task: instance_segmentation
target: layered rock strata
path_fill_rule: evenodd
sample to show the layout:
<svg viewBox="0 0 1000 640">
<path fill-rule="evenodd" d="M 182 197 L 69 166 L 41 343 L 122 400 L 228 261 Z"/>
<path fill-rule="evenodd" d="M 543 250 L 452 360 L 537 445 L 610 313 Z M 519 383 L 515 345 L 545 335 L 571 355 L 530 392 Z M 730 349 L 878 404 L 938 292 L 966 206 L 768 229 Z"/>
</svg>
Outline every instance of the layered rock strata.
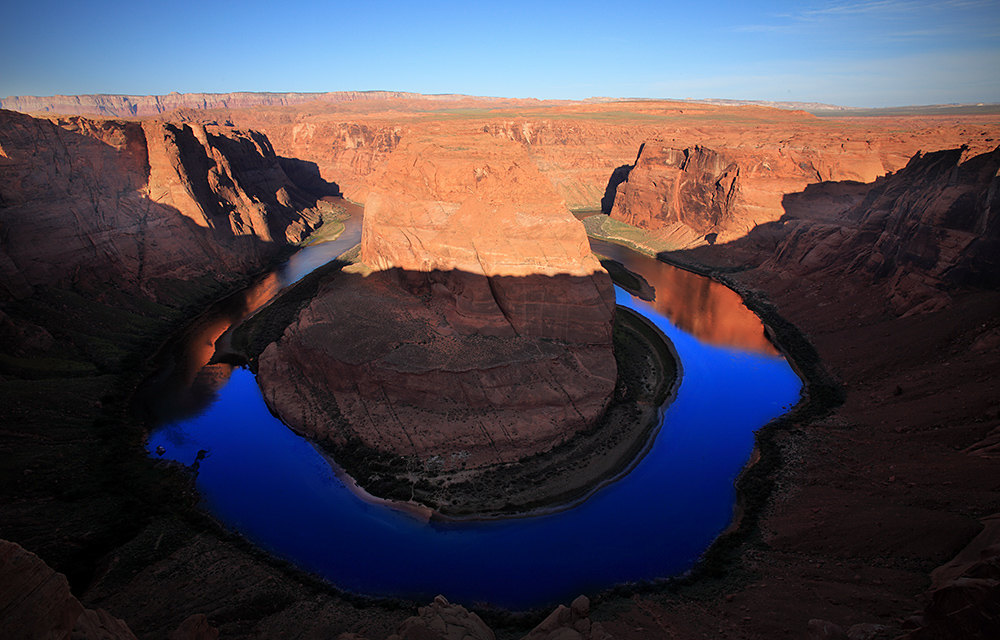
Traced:
<svg viewBox="0 0 1000 640">
<path fill-rule="evenodd" d="M 15 639 L 49 638 L 55 640 L 135 640 L 135 636 L 124 622 L 102 609 L 86 609 L 71 592 L 66 577 L 56 572 L 37 556 L 13 542 L 0 539 L 0 625 L 6 638 Z"/>
<path fill-rule="evenodd" d="M 679 148 L 660 140 L 651 140 L 641 146 L 636 161 L 623 181 L 619 175 L 612 204 L 606 208 L 612 217 L 646 230 L 677 248 L 729 241 L 743 236 L 758 225 L 779 220 L 785 213 L 785 198 L 789 194 L 801 191 L 810 183 L 826 180 L 872 181 L 885 172 L 878 155 L 860 150 L 850 153 L 845 150 L 835 156 L 812 150 L 798 150 L 791 148 L 764 149 L 710 148 L 702 146 Z"/>
<path fill-rule="evenodd" d="M 136 122 L 90 120 L 79 117 L 48 120 L 0 110 L 0 223 L 5 231 L 0 239 L 0 299 L 23 298 L 42 285 L 94 290 L 108 286 L 157 298 L 167 280 L 186 281 L 209 275 L 224 279 L 258 268 L 290 241 L 299 239 L 310 231 L 317 218 L 300 213 L 316 202 L 287 178 L 266 138 L 257 132 L 198 125 L 180 125 L 156 121 Z"/>
<path fill-rule="evenodd" d="M 875 182 L 863 201 L 829 222 L 797 221 L 765 268 L 800 274 L 855 275 L 884 287 L 893 309 L 899 313 L 931 311 L 948 305 L 949 292 L 970 287 L 995 289 L 1000 282 L 1000 149 L 971 157 L 965 148 L 915 155 L 903 169 Z"/>
<path fill-rule="evenodd" d="M 454 102 L 468 100 L 469 96 L 455 95 L 441 95 L 427 96 L 412 93 L 391 91 L 340 91 L 316 93 L 278 92 L 182 93 L 173 92 L 165 95 L 121 95 L 109 94 L 34 96 L 12 96 L 0 99 L 0 108 L 29 113 L 46 113 L 101 116 L 121 118 L 125 117 L 157 115 L 180 109 L 211 109 L 224 108 L 231 109 L 286 106 L 314 103 L 338 103 L 371 102 L 389 100 L 427 100 L 439 102 Z M 479 101 L 491 99 L 479 97 Z"/>
<path fill-rule="evenodd" d="M 373 271 L 365 276 L 345 273 L 323 286 L 278 340 L 259 357 L 259 378 L 266 400 L 292 428 L 338 447 L 354 441 L 384 453 L 408 456 L 445 468 L 475 467 L 511 461 L 548 449 L 593 424 L 607 406 L 617 379 L 611 337 L 614 302 L 610 279 L 590 252 L 585 232 L 528 158 L 509 159 L 518 151 L 476 137 L 412 145 L 387 165 L 367 207 L 360 258 Z"/>
</svg>

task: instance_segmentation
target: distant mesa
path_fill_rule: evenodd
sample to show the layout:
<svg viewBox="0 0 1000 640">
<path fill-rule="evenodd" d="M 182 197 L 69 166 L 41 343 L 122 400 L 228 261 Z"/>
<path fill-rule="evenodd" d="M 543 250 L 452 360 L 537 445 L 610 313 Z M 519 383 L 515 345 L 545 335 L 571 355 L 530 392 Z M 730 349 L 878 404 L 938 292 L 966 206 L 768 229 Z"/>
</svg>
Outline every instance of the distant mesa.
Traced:
<svg viewBox="0 0 1000 640">
<path fill-rule="evenodd" d="M 443 102 L 467 99 L 468 96 L 446 94 L 432 95 L 392 91 L 342 91 L 336 92 L 301 93 L 291 92 L 170 93 L 165 95 L 138 95 L 108 94 L 37 96 L 12 96 L 0 99 L 0 108 L 32 114 L 47 114 L 84 115 L 108 117 L 142 117 L 159 115 L 180 109 L 237 109 L 257 107 L 293 106 L 313 102 L 335 103 L 361 101 L 408 100 L 430 100 Z M 488 102 L 491 98 L 476 98 Z"/>
</svg>

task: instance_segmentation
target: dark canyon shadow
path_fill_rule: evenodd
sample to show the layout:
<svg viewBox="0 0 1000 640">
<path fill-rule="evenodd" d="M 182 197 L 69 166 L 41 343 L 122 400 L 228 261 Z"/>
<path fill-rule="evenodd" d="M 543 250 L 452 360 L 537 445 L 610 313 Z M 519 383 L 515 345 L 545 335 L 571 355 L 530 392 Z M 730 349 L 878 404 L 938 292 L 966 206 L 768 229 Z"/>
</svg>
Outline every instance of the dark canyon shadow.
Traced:
<svg viewBox="0 0 1000 640">
<path fill-rule="evenodd" d="M 297 208 L 315 205 L 317 197 L 292 184 L 262 141 L 252 136 L 236 142 L 211 134 L 199 142 L 194 127 L 163 124 L 157 144 L 168 145 L 193 206 L 204 213 L 204 221 L 149 195 L 150 153 L 143 123 L 65 118 L 58 122 L 0 111 L 4 152 L 19 162 L 7 166 L 0 180 L 0 213 L 3 284 L 0 288 L 0 400 L 5 456 L 0 504 L 3 536 L 37 553 L 81 590 L 90 580 L 97 560 L 139 531 L 157 512 L 189 502 L 177 474 L 155 468 L 140 455 L 146 430 L 125 409 L 145 362 L 184 321 L 291 250 L 285 239 L 291 226 L 305 234 L 313 223 L 303 220 Z M 237 201 L 257 202 L 254 212 L 239 210 Z M 198 369 L 194 374 L 207 380 L 217 373 Z"/>
<path fill-rule="evenodd" d="M 629 174 L 634 167 L 635 163 L 628 165 L 622 165 L 614 169 L 610 177 L 600 204 L 601 213 L 607 215 L 612 211 L 618 187 L 622 183 L 627 181 Z M 641 144 L 637 153 L 637 162 L 642 153 L 645 143 Z"/>
<path fill-rule="evenodd" d="M 455 515 L 527 511 L 545 504 L 568 502 L 621 471 L 644 445 L 652 422 L 675 377 L 673 359 L 661 336 L 634 318 L 618 319 L 612 332 L 613 296 L 606 276 L 541 275 L 490 277 L 457 271 L 410 272 L 398 269 L 361 274 L 344 271 L 344 263 L 334 262 L 301 280 L 232 333 L 232 351 L 243 354 L 258 374 L 266 399 L 293 429 L 322 443 L 358 482 L 379 496 L 420 502 Z M 563 469 L 569 459 L 589 469 L 582 474 Z M 612 439 L 601 420 L 619 425 Z M 534 466 L 509 467 L 509 463 L 534 459 Z M 554 445 L 573 443 L 557 453 Z"/>
<path fill-rule="evenodd" d="M 327 196 L 342 197 L 342 193 L 337 183 L 323 179 L 317 163 L 296 158 L 278 156 L 279 163 L 291 181 L 302 190 L 319 198 Z"/>
</svg>

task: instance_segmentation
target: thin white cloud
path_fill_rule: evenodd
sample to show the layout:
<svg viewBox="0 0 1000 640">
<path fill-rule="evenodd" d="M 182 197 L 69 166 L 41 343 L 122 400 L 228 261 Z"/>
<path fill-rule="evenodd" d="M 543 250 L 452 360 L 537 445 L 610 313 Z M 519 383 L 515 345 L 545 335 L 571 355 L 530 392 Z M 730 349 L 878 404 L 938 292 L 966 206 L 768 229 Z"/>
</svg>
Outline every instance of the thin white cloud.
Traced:
<svg viewBox="0 0 1000 640">
<path fill-rule="evenodd" d="M 764 21 L 732 26 L 729 31 L 736 33 L 802 34 L 807 30 L 831 29 L 831 21 L 856 20 L 865 26 L 876 25 L 884 27 L 882 36 L 887 39 L 898 40 L 930 39 L 961 36 L 994 39 L 998 37 L 997 29 L 1000 24 L 1000 14 L 986 18 L 974 10 L 997 5 L 995 0 L 862 0 L 837 3 L 823 7 L 766 15 Z"/>
<path fill-rule="evenodd" d="M 798 31 L 802 28 L 798 25 L 786 24 L 751 24 L 749 25 L 738 25 L 732 28 L 732 31 L 744 33 L 769 33 L 792 32 Z"/>
<path fill-rule="evenodd" d="M 878 1 L 844 3 L 817 9 L 802 11 L 800 15 L 807 16 L 849 15 L 879 13 L 891 13 L 910 12 L 936 6 L 940 7 L 942 3 L 933 3 L 909 0 L 876 0 Z"/>
<path fill-rule="evenodd" d="M 870 1 L 840 3 L 819 9 L 815 9 L 802 11 L 799 15 L 806 16 L 875 14 L 876 13 L 889 14 L 908 13 L 928 11 L 938 11 L 987 7 L 995 4 L 995 0 L 942 0 L 938 1 L 916 0 L 868 0 Z"/>
</svg>

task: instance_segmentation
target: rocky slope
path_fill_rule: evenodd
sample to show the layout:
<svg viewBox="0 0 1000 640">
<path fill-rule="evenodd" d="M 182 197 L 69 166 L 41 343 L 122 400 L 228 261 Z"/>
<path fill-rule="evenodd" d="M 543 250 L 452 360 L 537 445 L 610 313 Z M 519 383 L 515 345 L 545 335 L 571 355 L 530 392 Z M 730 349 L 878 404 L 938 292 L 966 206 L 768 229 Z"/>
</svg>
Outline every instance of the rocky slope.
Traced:
<svg viewBox="0 0 1000 640">
<path fill-rule="evenodd" d="M 32 549 L 73 582 L 88 579 L 97 557 L 129 531 L 142 525 L 152 501 L 135 497 L 164 481 L 142 458 L 143 427 L 128 414 L 126 401 L 142 363 L 187 316 L 262 268 L 311 228 L 317 218 L 307 209 L 316 200 L 289 181 L 265 138 L 256 132 L 149 121 L 140 123 L 82 118 L 37 118 L 0 110 L 0 425 L 0 517 L 4 536 Z"/>
<path fill-rule="evenodd" d="M 150 121 L 137 123 L 76 118 L 47 120 L 1 111 L 0 122 L 0 222 L 3 226 L 0 297 L 10 300 L 25 297 L 39 286 L 98 288 L 111 286 L 157 298 L 166 281 L 187 281 L 207 276 L 223 279 L 252 270 L 277 253 L 280 247 L 309 233 L 317 218 L 304 218 L 299 212 L 316 201 L 288 180 L 266 138 L 255 132 Z"/>
<path fill-rule="evenodd" d="M 448 468 L 473 467 L 512 461 L 550 448 L 593 424 L 606 408 L 617 379 L 611 341 L 613 298 L 610 279 L 590 253 L 586 234 L 530 160 L 481 136 L 409 146 L 392 158 L 380 175 L 379 190 L 370 195 L 363 229 L 361 258 L 374 272 L 365 276 L 344 274 L 320 290 L 280 339 L 259 356 L 259 379 L 268 402 L 294 429 L 341 447 L 353 440 L 384 453 L 403 455 Z M 325 398 L 333 392 L 335 407 Z"/>
<path fill-rule="evenodd" d="M 36 556 L 15 543 L 0 539 L 0 622 L 6 638 L 28 640 L 34 638 L 97 640 L 135 640 L 135 636 L 123 621 L 112 616 L 102 609 L 95 610 L 87 609 L 70 593 L 69 584 L 64 576 L 55 572 Z"/>
<path fill-rule="evenodd" d="M 787 237 L 778 246 L 773 260 L 764 267 L 798 274 L 817 273 L 832 277 L 855 274 L 882 287 L 896 312 L 922 312 L 944 308 L 950 302 L 949 293 L 971 287 L 996 288 L 1000 281 L 1000 146 L 989 153 L 971 156 L 965 148 L 915 155 L 904 168 L 877 181 L 861 202 L 829 222 L 799 221 L 792 224 Z"/>
</svg>

